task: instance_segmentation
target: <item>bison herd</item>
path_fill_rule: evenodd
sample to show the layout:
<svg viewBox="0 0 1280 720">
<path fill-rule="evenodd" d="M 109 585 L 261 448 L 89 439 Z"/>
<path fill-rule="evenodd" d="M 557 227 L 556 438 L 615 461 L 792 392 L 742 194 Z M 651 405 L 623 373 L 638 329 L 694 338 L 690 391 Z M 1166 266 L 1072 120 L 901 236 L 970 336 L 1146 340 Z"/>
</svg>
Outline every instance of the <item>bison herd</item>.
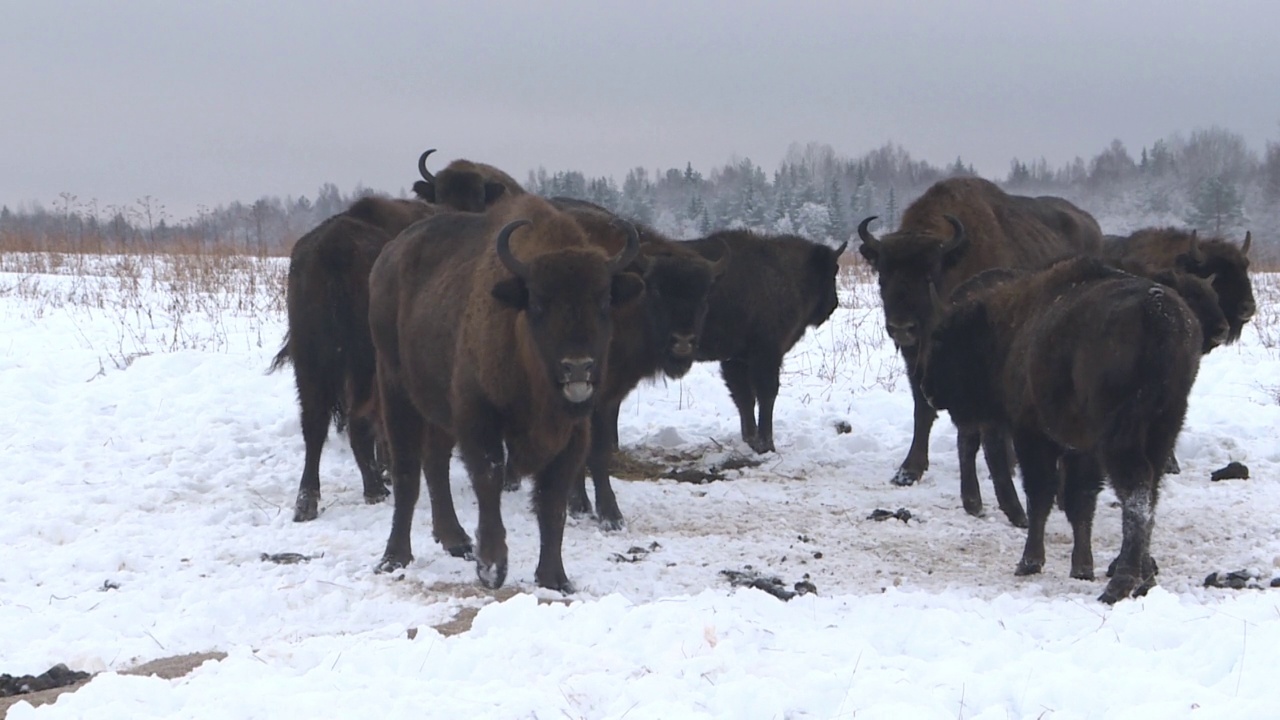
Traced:
<svg viewBox="0 0 1280 720">
<path fill-rule="evenodd" d="M 426 166 L 430 150 L 421 155 L 414 199 L 362 198 L 300 239 L 292 251 L 287 285 L 288 335 L 271 368 L 293 363 L 306 453 L 293 518 L 305 522 L 319 516 L 319 460 L 331 421 L 347 433 L 369 503 L 383 500 L 389 474 L 394 504 L 391 533 L 377 570 L 390 571 L 412 562 L 411 528 L 423 474 L 430 499 L 433 537 L 449 554 L 474 560 L 479 581 L 494 589 L 504 583 L 508 562 L 501 494 L 530 476 L 541 544 L 536 576 L 539 586 L 573 592 L 560 555 L 566 515 L 592 513 L 584 479 L 591 474 L 597 519 L 606 530 L 619 529 L 624 519 L 609 482 L 620 404 L 643 378 L 683 376 L 696 361 L 716 361 L 740 417 L 742 440 L 758 453 L 774 451 L 773 412 L 783 358 L 809 328 L 822 325 L 838 306 L 837 277 L 842 251 L 801 237 L 728 230 L 681 242 L 583 200 L 533 196 L 497 167 L 458 159 L 433 175 Z M 1160 478 L 1177 463 L 1172 454 L 1202 354 L 1237 339 L 1256 309 L 1248 273 L 1249 234 L 1241 245 L 1174 229 L 1146 229 L 1125 237 L 1104 236 L 1093 216 L 1061 198 L 1012 196 L 984 179 L 954 178 L 938 182 L 906 209 L 897 230 L 876 238 L 868 217 L 859 224 L 860 252 L 877 276 L 887 332 L 904 359 L 914 402 L 913 441 L 892 483 L 913 485 L 928 468 L 928 438 L 938 410 L 947 410 L 956 426 L 963 506 L 972 515 L 983 513 L 975 457 L 983 449 L 1001 511 L 1028 534 L 1017 574 L 1039 573 L 1044 563 L 1044 525 L 1056 500 L 1074 531 L 1071 577 L 1093 579 L 1091 532 L 1097 495 L 1108 478 L 1122 507 L 1122 545 L 1101 600 L 1110 603 L 1144 592 L 1156 582 L 1150 539 Z M 472 484 L 480 512 L 474 542 L 458 521 L 450 490 L 450 459 L 456 446 Z M 1027 508 L 1020 503 L 1012 480 L 1020 466 Z"/>
</svg>

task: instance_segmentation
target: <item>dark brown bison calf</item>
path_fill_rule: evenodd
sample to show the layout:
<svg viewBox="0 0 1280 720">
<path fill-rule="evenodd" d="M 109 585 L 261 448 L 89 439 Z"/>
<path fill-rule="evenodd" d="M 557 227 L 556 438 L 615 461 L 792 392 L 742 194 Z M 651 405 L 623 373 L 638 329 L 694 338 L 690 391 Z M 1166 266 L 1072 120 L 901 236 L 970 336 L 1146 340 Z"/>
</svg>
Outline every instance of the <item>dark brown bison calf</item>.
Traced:
<svg viewBox="0 0 1280 720">
<path fill-rule="evenodd" d="M 1110 268 L 1096 258 L 1077 258 L 1056 263 L 1047 269 L 1005 282 L 945 310 L 932 332 L 920 375 L 923 394 L 934 407 L 948 410 L 958 422 L 995 424 L 1011 432 L 1027 495 L 1029 518 L 1027 541 L 1017 574 L 1040 573 L 1045 560 L 1044 527 L 1058 487 L 1061 461 L 1064 508 L 1073 528 L 1072 577 L 1093 578 L 1091 535 L 1096 497 L 1107 475 L 1122 504 L 1123 539 L 1113 576 L 1099 599 L 1108 603 L 1143 593 L 1155 583 L 1155 564 L 1148 552 L 1162 467 L 1181 429 L 1203 346 L 1200 325 L 1188 305 L 1169 287 Z"/>
</svg>

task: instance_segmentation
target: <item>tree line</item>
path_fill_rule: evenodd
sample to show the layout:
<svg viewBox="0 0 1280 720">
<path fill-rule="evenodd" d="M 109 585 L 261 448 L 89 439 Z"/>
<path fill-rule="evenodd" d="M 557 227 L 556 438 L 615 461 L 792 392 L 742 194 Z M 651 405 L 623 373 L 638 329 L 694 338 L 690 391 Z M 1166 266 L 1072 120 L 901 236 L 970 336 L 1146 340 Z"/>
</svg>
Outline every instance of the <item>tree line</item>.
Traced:
<svg viewBox="0 0 1280 720">
<path fill-rule="evenodd" d="M 637 165 L 618 182 L 614 177 L 590 177 L 576 170 L 537 170 L 527 174 L 526 189 L 537 194 L 587 199 L 679 238 L 696 237 L 718 228 L 741 227 L 776 233 L 795 233 L 833 244 L 851 238 L 862 217 L 879 215 L 878 232 L 896 227 L 903 208 L 939 179 L 975 174 L 961 156 L 943 167 L 913 158 L 900 144 L 887 143 L 856 157 L 841 156 L 827 143 L 792 144 L 777 168 L 769 172 L 748 158 L 736 158 L 704 174 L 692 167 L 651 170 Z M 1241 135 L 1218 126 L 1156 140 L 1133 152 L 1117 139 L 1088 160 L 1079 156 L 1055 168 L 1047 160 L 1014 158 L 1004 178 L 991 178 L 1011 193 L 1064 196 L 1094 214 L 1108 233 L 1122 234 L 1149 225 L 1196 227 L 1204 234 L 1234 237 L 1252 229 L 1261 253 L 1270 259 L 1280 227 L 1280 142 L 1267 142 L 1261 153 L 1249 147 Z M 326 181 L 313 197 L 264 197 L 252 202 L 199 208 L 195 218 L 174 219 L 159 200 L 147 195 L 129 206 L 105 206 L 63 192 L 48 208 L 39 203 L 0 207 L 0 248 L 41 248 L 216 247 L 261 254 L 285 254 L 297 238 L 356 199 L 376 192 L 358 185 L 348 194 Z"/>
</svg>

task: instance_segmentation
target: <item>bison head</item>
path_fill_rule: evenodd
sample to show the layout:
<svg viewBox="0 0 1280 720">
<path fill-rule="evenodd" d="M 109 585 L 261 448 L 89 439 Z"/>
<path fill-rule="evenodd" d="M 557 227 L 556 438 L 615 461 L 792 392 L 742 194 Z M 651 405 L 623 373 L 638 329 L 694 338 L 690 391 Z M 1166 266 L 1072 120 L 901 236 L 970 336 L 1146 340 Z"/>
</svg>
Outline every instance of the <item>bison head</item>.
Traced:
<svg viewBox="0 0 1280 720">
<path fill-rule="evenodd" d="M 991 419 L 999 413 L 998 396 L 993 389 L 996 381 L 994 365 L 996 352 L 994 332 L 985 304 L 979 299 L 970 299 L 946 308 L 932 294 L 938 317 L 930 334 L 929 342 L 916 367 L 921 388 L 931 406 L 939 410 L 948 410 L 954 422 L 979 422 Z"/>
<path fill-rule="evenodd" d="M 1203 344 L 1200 352 L 1205 355 L 1215 348 L 1228 342 L 1231 331 L 1231 326 L 1223 310 L 1219 297 L 1213 287 L 1213 282 L 1216 278 L 1202 278 L 1185 272 L 1165 271 L 1152 276 L 1153 280 L 1176 290 L 1192 311 L 1200 325 L 1202 332 Z"/>
<path fill-rule="evenodd" d="M 1177 258 L 1177 268 L 1204 278 L 1211 278 L 1213 289 L 1229 325 L 1226 343 L 1232 343 L 1239 339 L 1244 325 L 1252 318 L 1256 311 L 1256 305 L 1248 272 L 1249 263 L 1247 255 L 1251 245 L 1251 231 L 1240 246 L 1218 238 L 1198 242 L 1194 232 L 1191 237 L 1189 250 Z"/>
<path fill-rule="evenodd" d="M 810 265 L 807 281 L 813 284 L 814 288 L 819 290 L 819 301 L 808 320 L 808 327 L 818 327 L 825 322 L 839 305 L 837 278 L 839 270 L 839 258 L 847 246 L 846 242 L 834 249 L 824 245 L 815 245 L 809 261 Z"/>
<path fill-rule="evenodd" d="M 670 377 L 679 378 L 688 372 L 694 360 L 698 340 L 701 335 L 708 310 L 711 290 L 729 264 L 729 250 L 727 244 L 722 243 L 723 251 L 716 261 L 712 262 L 694 253 L 675 254 L 665 253 L 641 256 L 638 260 L 644 278 L 646 320 L 649 326 L 648 334 L 663 344 L 662 371 Z"/>
<path fill-rule="evenodd" d="M 863 220 L 857 228 L 862 242 L 858 249 L 877 274 L 888 334 L 899 348 L 914 348 L 928 332 L 933 320 L 933 305 L 930 298 L 930 284 L 940 286 L 945 271 L 959 261 L 968 247 L 968 240 L 960 221 L 953 216 L 944 216 L 953 231 L 950 240 L 912 230 L 901 230 L 878 240 L 867 227 L 876 217 L 872 216 Z"/>
<path fill-rule="evenodd" d="M 456 166 L 452 164 L 434 176 L 426 167 L 427 157 L 436 150 L 430 148 L 419 157 L 419 171 L 424 179 L 413 183 L 414 193 L 427 202 L 466 212 L 482 212 L 504 194 L 506 187 L 501 183 L 486 179 L 468 163 Z"/>
<path fill-rule="evenodd" d="M 644 283 L 638 276 L 621 271 L 639 252 L 639 237 L 633 226 L 626 224 L 627 244 L 617 256 L 609 258 L 593 247 L 583 246 L 543 253 L 526 263 L 514 257 L 509 246 L 511 236 L 517 229 L 533 224 L 528 220 L 517 220 L 503 227 L 496 239 L 496 255 L 513 277 L 495 283 L 491 293 L 499 302 L 520 312 L 537 354 L 551 383 L 573 414 L 582 415 L 590 412 L 592 399 L 601 377 L 611 336 L 613 307 L 630 302 L 644 290 Z M 579 231 L 574 223 L 569 231 Z M 556 232 L 553 227 L 543 231 Z"/>
</svg>

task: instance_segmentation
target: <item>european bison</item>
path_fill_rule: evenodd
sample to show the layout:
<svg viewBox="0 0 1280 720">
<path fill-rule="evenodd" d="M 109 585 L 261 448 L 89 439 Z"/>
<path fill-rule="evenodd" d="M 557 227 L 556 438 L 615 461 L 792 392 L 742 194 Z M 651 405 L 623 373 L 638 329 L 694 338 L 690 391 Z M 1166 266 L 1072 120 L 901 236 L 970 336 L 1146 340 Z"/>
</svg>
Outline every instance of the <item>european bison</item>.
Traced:
<svg viewBox="0 0 1280 720">
<path fill-rule="evenodd" d="M 743 230 L 730 230 L 682 243 L 708 258 L 719 258 L 727 247 L 729 254 L 728 267 L 712 290 L 705 325 L 694 354 L 698 361 L 719 361 L 722 375 L 739 414 L 741 437 L 756 453 L 774 452 L 773 409 L 780 383 L 779 376 L 783 358 L 810 327 L 821 326 L 839 305 L 836 280 L 840 256 L 847 244 L 834 248 L 793 235 L 766 236 Z"/>
<path fill-rule="evenodd" d="M 589 439 L 589 419 L 608 359 L 613 308 L 634 300 L 643 290 L 643 280 L 623 270 L 640 249 L 636 232 L 630 227 L 624 250 L 611 257 L 592 243 L 575 220 L 534 195 L 521 195 L 498 204 L 485 214 L 449 213 L 434 216 L 398 236 L 375 262 L 370 278 L 370 323 L 377 359 L 377 384 L 391 458 L 395 507 L 391 532 L 378 570 L 389 571 L 412 562 L 411 524 L 424 469 L 431 501 L 434 537 L 455 557 L 472 554 L 471 541 L 459 523 L 453 507 L 448 474 L 451 450 L 458 445 L 478 500 L 479 518 L 474 554 L 479 580 L 488 587 L 498 588 L 506 578 L 508 555 L 500 507 L 506 452 L 516 473 L 535 475 L 534 500 L 542 543 L 536 578 L 540 586 L 573 592 L 563 566 L 561 547 L 570 483 L 583 462 Z"/>
<path fill-rule="evenodd" d="M 1014 466 L 1011 439 L 1007 433 L 992 425 L 977 425 L 955 422 L 957 429 L 957 449 L 959 460 L 962 502 L 966 512 L 977 517 L 984 513 L 976 468 L 977 448 L 982 448 L 1000 508 L 1012 524 L 1018 527 L 1027 527 L 1026 515 L 1018 499 L 1012 477 Z M 1137 263 L 1109 260 L 1107 264 L 1140 277 L 1145 277 L 1175 290 L 1192 311 L 1200 325 L 1203 342 L 1201 349 L 1204 354 L 1224 343 L 1229 331 L 1228 322 L 1219 306 L 1217 296 L 1208 280 L 1178 271 L 1157 271 Z M 957 305 L 973 295 L 1015 278 L 1027 276 L 1031 271 L 1000 268 L 982 272 L 957 287 L 948 302 Z M 1164 472 L 1176 472 L 1172 454 Z"/>
<path fill-rule="evenodd" d="M 1092 520 L 1104 470 L 1122 503 L 1123 540 L 1111 580 L 1099 599 L 1108 603 L 1143 593 L 1154 584 L 1155 564 L 1148 553 L 1161 470 L 1184 421 L 1188 396 L 1196 376 L 1203 343 L 1198 320 L 1177 293 L 1157 283 L 1108 267 L 1094 256 L 1063 260 L 1040 272 L 1009 280 L 941 312 L 922 360 L 921 387 L 930 405 L 950 412 L 959 422 L 996 424 L 1011 432 L 1027 498 L 1030 528 L 1017 575 L 1035 574 L 1044 567 L 1044 526 L 1059 485 L 1058 466 L 1061 461 L 1064 508 L 1073 528 L 1072 577 L 1090 579 L 1094 576 L 1091 543 Z"/>
<path fill-rule="evenodd" d="M 455 161 L 439 180 L 439 203 L 371 197 L 358 200 L 342 213 L 325 221 L 298 241 L 292 249 L 287 294 L 289 330 L 284 345 L 271 364 L 272 372 L 292 360 L 298 391 L 305 448 L 304 468 L 295 505 L 294 520 L 300 522 L 317 518 L 320 495 L 318 466 L 331 417 L 341 432 L 346 425 L 353 454 L 363 479 L 366 502 L 378 502 L 388 494 L 381 478 L 385 468 L 375 452 L 376 413 L 361 414 L 372 398 L 374 359 L 368 326 L 368 273 L 383 246 L 409 225 L 441 209 L 484 210 L 485 204 L 476 205 L 476 187 L 481 188 L 481 199 L 495 202 L 524 192 L 508 175 L 488 165 Z M 424 163 L 431 150 L 420 157 L 420 168 L 427 176 Z M 494 183 L 504 190 L 492 190 Z"/>
<path fill-rule="evenodd" d="M 1229 345 L 1239 339 L 1243 326 L 1254 316 L 1256 305 L 1248 272 L 1249 263 L 1247 255 L 1251 245 L 1251 233 L 1247 233 L 1240 247 L 1222 238 L 1199 239 L 1195 230 L 1189 232 L 1172 228 L 1145 228 L 1125 237 L 1108 236 L 1104 244 L 1104 255 L 1111 259 L 1144 264 L 1156 270 L 1179 270 L 1210 279 L 1231 329 L 1226 340 Z"/>
<path fill-rule="evenodd" d="M 936 183 L 906 209 L 899 229 L 879 240 L 867 229 L 874 216 L 865 219 L 859 224 L 860 251 L 877 274 L 887 330 L 905 360 L 914 402 L 914 427 L 911 448 L 892 481 L 899 486 L 916 483 L 928 467 L 928 439 L 936 414 L 922 397 L 914 369 L 934 318 L 929 288 L 932 283 L 943 298 L 962 282 L 987 268 L 1037 268 L 1064 256 L 1099 252 L 1102 234 L 1092 216 L 1061 198 L 1016 196 L 1007 194 L 991 182 L 978 178 L 952 178 Z"/>
<path fill-rule="evenodd" d="M 586 462 L 595 490 L 597 518 L 605 530 L 620 530 L 624 520 L 610 482 L 610 467 L 617 440 L 617 422 L 620 405 L 641 380 L 661 374 L 680 379 L 691 368 L 708 313 L 708 296 L 729 263 L 729 251 L 723 246 L 715 262 L 643 225 L 638 228 L 642 250 L 628 268 L 644 277 L 645 287 L 643 301 L 616 309 L 608 364 L 592 415 L 591 443 Z M 588 202 L 566 198 L 553 198 L 552 203 L 578 220 L 593 242 L 613 253 L 626 241 L 615 215 L 604 208 Z M 591 504 L 585 490 L 585 475 L 580 472 L 570 493 L 569 510 L 575 514 L 591 514 Z"/>
<path fill-rule="evenodd" d="M 363 481 L 365 502 L 380 502 L 388 493 L 382 479 L 382 469 L 375 459 L 375 419 L 357 412 L 373 395 L 374 352 L 368 329 L 368 272 L 384 246 L 405 227 L 435 211 L 423 202 L 370 197 L 356 201 L 344 212 L 327 219 L 297 241 L 292 250 L 286 292 L 288 330 L 283 346 L 271 362 L 271 372 L 291 361 L 294 369 L 305 449 L 304 465 L 294 508 L 295 523 L 317 518 L 320 495 L 319 464 L 331 419 L 340 431 L 345 429 Z"/>
<path fill-rule="evenodd" d="M 459 159 L 452 161 L 445 169 L 434 175 L 427 169 L 426 162 L 435 149 L 429 149 L 419 157 L 419 170 L 423 179 L 414 183 L 412 191 L 426 202 L 468 212 L 480 212 L 504 197 L 525 194 L 522 186 L 506 173 L 490 165 Z"/>
</svg>

